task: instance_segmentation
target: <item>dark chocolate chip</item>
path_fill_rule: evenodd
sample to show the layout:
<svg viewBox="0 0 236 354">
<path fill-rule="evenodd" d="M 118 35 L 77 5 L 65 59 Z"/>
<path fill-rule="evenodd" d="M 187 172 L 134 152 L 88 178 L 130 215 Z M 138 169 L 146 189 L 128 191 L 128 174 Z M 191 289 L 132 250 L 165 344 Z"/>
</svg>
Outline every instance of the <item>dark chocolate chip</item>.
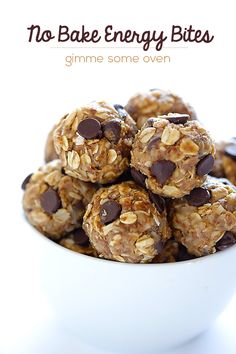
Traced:
<svg viewBox="0 0 236 354">
<path fill-rule="evenodd" d="M 217 251 L 221 251 L 234 245 L 235 243 L 236 245 L 236 235 L 229 231 L 227 231 L 223 234 L 225 235 L 216 243 L 216 249 Z"/>
<path fill-rule="evenodd" d="M 158 142 L 160 142 L 160 136 L 156 136 L 152 137 L 148 144 L 147 149 L 150 150 L 154 147 L 155 147 Z"/>
<path fill-rule="evenodd" d="M 80 135 L 86 139 L 91 139 L 100 138 L 102 137 L 101 124 L 97 119 L 93 118 L 89 118 L 82 120 L 79 124 L 77 130 Z"/>
<path fill-rule="evenodd" d="M 72 205 L 77 209 L 85 209 L 84 202 L 83 204 L 82 200 L 78 201 L 76 201 L 75 204 Z"/>
<path fill-rule="evenodd" d="M 101 206 L 100 213 L 100 217 L 101 221 L 103 224 L 107 224 L 112 222 L 118 218 L 120 214 L 122 209 L 121 205 L 117 202 L 113 200 L 111 200 L 106 202 Z"/>
<path fill-rule="evenodd" d="M 61 206 L 61 200 L 57 191 L 56 192 L 53 188 L 49 187 L 42 195 L 41 193 L 40 200 L 41 206 L 47 213 L 52 214 L 56 212 Z"/>
<path fill-rule="evenodd" d="M 151 192 L 152 191 L 148 191 L 150 199 L 155 205 L 157 210 L 158 210 L 159 213 L 162 213 L 165 209 L 165 200 L 160 196 Z"/>
<path fill-rule="evenodd" d="M 26 177 L 22 183 L 21 187 L 23 191 L 24 190 L 25 190 L 27 185 L 29 182 L 33 174 L 32 172 L 31 174 L 30 174 Z"/>
<path fill-rule="evenodd" d="M 133 179 L 132 178 L 131 173 L 129 168 L 122 174 L 113 182 L 111 183 L 121 183 L 125 181 L 129 181 Z"/>
<path fill-rule="evenodd" d="M 185 124 L 190 118 L 190 116 L 186 114 L 182 114 L 180 115 L 172 116 L 168 117 L 167 115 L 166 119 L 171 123 L 178 124 Z"/>
<path fill-rule="evenodd" d="M 189 205 L 198 207 L 203 205 L 209 202 L 211 196 L 210 192 L 207 189 L 199 187 L 194 189 L 193 189 L 189 195 L 185 196 L 185 198 L 187 202 Z"/>
<path fill-rule="evenodd" d="M 199 161 L 196 167 L 196 172 L 198 176 L 202 176 L 209 173 L 212 169 L 214 164 L 214 159 L 212 155 L 210 154 L 206 156 Z"/>
<path fill-rule="evenodd" d="M 103 122 L 102 126 L 103 134 L 109 141 L 114 143 L 116 144 L 119 140 L 120 139 L 121 127 L 120 121 L 117 119 L 111 119 L 113 120 Z"/>
<path fill-rule="evenodd" d="M 190 260 L 196 258 L 196 257 L 188 253 L 187 248 L 184 246 L 180 244 L 179 245 L 179 250 L 178 255 L 176 260 L 179 261 L 183 261 Z"/>
<path fill-rule="evenodd" d="M 144 187 L 145 187 L 145 184 L 146 176 L 139 171 L 132 167 L 130 170 L 132 177 L 136 183 Z"/>
<path fill-rule="evenodd" d="M 236 161 L 236 144 L 231 144 L 227 146 L 224 150 L 224 154 L 235 161 Z"/>
<path fill-rule="evenodd" d="M 74 230 L 72 234 L 73 234 L 73 239 L 76 244 L 80 246 L 84 246 L 85 247 L 89 245 L 89 239 L 85 232 L 82 228 L 77 228 L 79 229 Z"/>
<path fill-rule="evenodd" d="M 134 124 L 131 124 L 131 129 L 129 134 L 128 132 L 128 137 L 134 137 L 138 131 L 138 129 L 136 125 L 136 123 L 132 123 Z"/>
<path fill-rule="evenodd" d="M 162 161 L 155 162 L 152 164 L 151 169 L 151 173 L 155 176 L 157 180 L 160 184 L 164 184 L 171 176 L 175 170 L 176 168 L 176 164 L 168 160 L 160 160 Z"/>
<path fill-rule="evenodd" d="M 163 251 L 164 246 L 164 242 L 160 240 L 161 241 L 159 241 L 155 244 L 155 248 L 159 254 L 160 253 Z"/>
<path fill-rule="evenodd" d="M 148 118 L 146 122 L 147 126 L 152 127 L 154 122 L 155 122 L 155 119 L 153 118 Z"/>
<path fill-rule="evenodd" d="M 114 104 L 114 107 L 118 113 L 120 117 L 121 118 L 123 119 L 127 117 L 128 115 L 127 111 L 125 109 L 122 105 L 118 104 Z"/>
</svg>

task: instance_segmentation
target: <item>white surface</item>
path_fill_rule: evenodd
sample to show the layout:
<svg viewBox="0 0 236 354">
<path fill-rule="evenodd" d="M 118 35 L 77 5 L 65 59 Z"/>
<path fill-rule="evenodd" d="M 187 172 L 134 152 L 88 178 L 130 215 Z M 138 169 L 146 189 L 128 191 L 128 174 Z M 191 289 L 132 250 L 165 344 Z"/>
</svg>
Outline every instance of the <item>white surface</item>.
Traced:
<svg viewBox="0 0 236 354">
<path fill-rule="evenodd" d="M 62 354 L 67 353 L 74 354 L 104 354 L 106 353 L 82 345 L 75 336 L 56 322 L 55 315 L 48 302 L 47 295 L 44 291 L 40 282 L 38 265 L 41 261 L 41 256 L 43 251 L 31 236 L 34 234 L 27 234 L 23 235 L 23 244 L 21 239 L 15 239 L 14 247 L 9 254 L 5 252 L 1 249 L 0 261 L 1 271 L 6 270 L 5 277 L 1 280 L 0 327 L 0 354 Z M 170 354 L 235 354 L 236 350 L 236 344 L 235 337 L 236 325 L 235 321 L 236 313 L 236 295 L 213 326 L 205 333 L 196 339 L 177 349 L 170 352 Z M 224 279 L 220 278 L 219 283 L 224 287 Z M 201 308 L 196 308 L 196 312 L 200 313 L 204 316 L 201 312 Z M 26 229 L 20 226 L 18 231 Z M 35 252 L 38 247 L 38 253 Z"/>
<path fill-rule="evenodd" d="M 23 323 L 20 332 L 27 331 L 21 338 L 21 340 L 15 340 L 13 335 L 14 327 L 9 330 L 10 339 L 7 345 L 2 344 L 1 353 L 8 354 L 43 354 L 62 354 L 66 353 L 75 354 L 107 354 L 108 352 L 101 351 L 86 347 L 77 341 L 76 337 L 65 331 L 65 329 L 61 328 L 52 320 L 47 319 L 46 315 L 43 319 L 41 314 L 37 314 L 34 318 L 35 323 L 31 326 L 30 332 L 27 324 Z M 211 353 L 218 354 L 235 354 L 236 350 L 235 337 L 235 323 L 232 323 L 232 310 L 235 310 L 236 301 L 233 301 L 225 312 L 219 319 L 213 327 L 199 337 L 179 348 L 165 354 L 207 354 Z M 44 307 L 46 303 L 42 302 L 42 306 Z M 26 322 L 28 319 L 26 315 Z"/>
<path fill-rule="evenodd" d="M 30 264 L 32 273 L 52 306 L 52 312 L 58 317 L 58 322 L 67 328 L 79 338 L 96 347 L 128 354 L 151 354 L 155 351 L 175 347 L 199 334 L 208 327 L 227 304 L 236 289 L 235 269 L 236 263 L 236 247 L 214 255 L 186 262 L 158 265 L 139 265 L 114 262 L 83 256 L 63 248 L 45 238 L 34 229 L 26 223 L 21 222 L 21 230 L 25 233 L 20 242 L 29 246 L 32 254 L 25 254 L 25 258 Z M 224 285 L 218 280 L 223 279 Z M 36 263 L 36 253 L 39 257 Z"/>
<path fill-rule="evenodd" d="M 63 2 L 45 1 L 35 2 L 23 0 L 1 2 L 1 44 L 2 48 L 1 63 L 1 137 L 0 141 L 1 161 L 1 232 L 0 265 L 1 286 L 0 295 L 0 353 L 15 354 L 62 354 L 66 353 L 93 354 L 92 349 L 84 350 L 76 339 L 57 325 L 40 283 L 39 274 L 35 273 L 36 265 L 40 258 L 40 250 L 35 249 L 30 239 L 25 240 L 22 234 L 21 219 L 19 215 L 21 194 L 18 188 L 25 175 L 37 168 L 43 161 L 42 146 L 49 129 L 64 113 L 85 102 L 102 98 L 120 103 L 125 102 L 134 92 L 152 87 L 175 90 L 194 106 L 200 118 L 217 138 L 235 134 L 235 116 L 234 111 L 236 74 L 235 67 L 235 20 L 234 1 L 227 0 L 222 2 L 200 0 L 194 3 L 186 0 L 174 1 L 160 1 L 130 2 L 121 0 L 116 4 L 111 1 L 71 1 Z M 64 23 L 75 27 L 83 23 L 92 26 L 103 26 L 112 22 L 118 27 L 153 28 L 175 24 L 191 24 L 211 30 L 215 36 L 214 44 L 208 46 L 190 47 L 186 50 L 170 50 L 174 60 L 167 66 L 147 65 L 83 65 L 67 68 L 63 65 L 63 57 L 71 53 L 66 50 L 55 50 L 40 46 L 31 48 L 27 43 L 26 27 L 37 22 L 48 27 Z M 235 354 L 236 350 L 236 298 L 234 298 L 227 309 L 212 328 L 200 338 L 173 353 L 175 354 Z M 225 279 L 219 279 L 223 287 Z M 124 54 L 114 48 L 115 53 Z M 88 53 L 100 54 L 96 50 Z M 110 51 L 104 51 L 104 55 L 109 55 Z M 138 54 L 131 50 L 128 54 Z"/>
<path fill-rule="evenodd" d="M 38 281 L 38 276 L 34 270 L 39 260 L 33 255 L 28 252 L 23 250 L 21 240 L 15 241 L 15 248 L 11 253 L 11 260 L 8 255 L 1 252 L 1 269 L 8 269 L 6 278 L 1 284 L 1 295 L 3 295 L 0 306 L 1 310 L 0 323 L 0 354 L 62 354 L 67 353 L 74 354 L 105 354 L 96 350 L 82 346 L 82 344 L 78 342 L 77 338 L 56 323 L 53 312 L 48 303 L 46 294 L 43 291 Z M 200 337 L 182 347 L 171 352 L 171 354 L 235 354 L 236 350 L 235 332 L 236 330 L 235 318 L 236 312 L 236 296 L 235 296 L 218 320 L 208 331 Z M 29 248 L 34 245 L 28 240 L 27 240 Z M 219 279 L 223 287 L 224 285 L 224 279 Z M 201 309 L 196 309 L 196 311 L 201 311 Z"/>
</svg>

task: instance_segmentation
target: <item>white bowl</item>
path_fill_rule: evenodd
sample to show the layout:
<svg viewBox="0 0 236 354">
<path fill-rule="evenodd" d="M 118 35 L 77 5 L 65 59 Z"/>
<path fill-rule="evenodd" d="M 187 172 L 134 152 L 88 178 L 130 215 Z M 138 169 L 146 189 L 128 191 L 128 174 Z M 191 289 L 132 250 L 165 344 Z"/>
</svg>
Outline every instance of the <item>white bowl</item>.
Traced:
<svg viewBox="0 0 236 354">
<path fill-rule="evenodd" d="M 89 257 L 71 251 L 49 240 L 30 227 L 36 242 L 43 248 L 42 267 L 42 280 L 49 300 L 60 322 L 74 332 L 80 340 L 98 348 L 125 353 L 143 353 L 156 352 L 176 346 L 196 336 L 209 327 L 222 310 L 234 293 L 236 286 L 235 270 L 236 266 L 236 246 L 209 256 L 189 261 L 169 264 L 126 264 Z"/>
</svg>

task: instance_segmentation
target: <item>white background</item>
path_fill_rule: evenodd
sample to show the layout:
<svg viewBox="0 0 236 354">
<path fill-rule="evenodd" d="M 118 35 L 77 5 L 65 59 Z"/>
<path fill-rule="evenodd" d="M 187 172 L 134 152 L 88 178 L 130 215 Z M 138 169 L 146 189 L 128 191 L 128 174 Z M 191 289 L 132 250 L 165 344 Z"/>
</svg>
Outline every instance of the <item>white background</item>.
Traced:
<svg viewBox="0 0 236 354">
<path fill-rule="evenodd" d="M 194 106 L 200 119 L 212 133 L 214 137 L 219 138 L 236 135 L 235 112 L 235 20 L 234 1 L 149 1 L 67 1 L 21 1 L 1 2 L 1 139 L 1 236 L 0 259 L 1 286 L 0 295 L 0 352 L 12 354 L 71 353 L 92 354 L 92 350 L 83 348 L 71 334 L 66 332 L 55 324 L 53 314 L 47 302 L 47 294 L 42 292 L 37 266 L 41 252 L 35 248 L 31 235 L 25 234 L 20 203 L 21 196 L 20 186 L 21 182 L 27 174 L 37 169 L 43 162 L 43 150 L 45 139 L 50 128 L 63 114 L 88 101 L 103 99 L 117 103 L 124 104 L 133 93 L 155 87 L 172 90 L 182 96 Z M 32 24 L 39 24 L 43 27 L 54 28 L 63 23 L 75 29 L 84 23 L 90 28 L 103 28 L 110 23 L 118 29 L 130 28 L 140 31 L 147 29 L 167 29 L 173 24 L 185 26 L 191 24 L 196 28 L 207 29 L 216 37 L 211 44 L 192 45 L 184 44 L 188 49 L 164 49 L 160 54 L 171 56 L 171 64 L 76 64 L 71 67 L 64 66 L 64 57 L 73 53 L 79 55 L 144 55 L 141 49 L 132 50 L 126 49 L 92 50 L 53 49 L 48 45 L 31 45 L 27 43 L 28 33 L 26 28 Z M 236 353 L 235 323 L 236 313 L 236 297 L 215 325 L 206 334 L 175 353 L 227 354 Z M 149 55 L 157 54 L 152 50 Z"/>
</svg>

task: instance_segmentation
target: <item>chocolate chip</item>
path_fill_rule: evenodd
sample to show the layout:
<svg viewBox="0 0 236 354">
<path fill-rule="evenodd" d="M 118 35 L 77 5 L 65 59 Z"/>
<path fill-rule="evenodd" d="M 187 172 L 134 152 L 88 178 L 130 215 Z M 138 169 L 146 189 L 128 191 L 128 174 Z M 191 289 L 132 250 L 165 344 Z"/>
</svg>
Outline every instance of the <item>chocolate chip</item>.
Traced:
<svg viewBox="0 0 236 354">
<path fill-rule="evenodd" d="M 89 118 L 82 120 L 79 124 L 77 130 L 80 135 L 86 139 L 91 139 L 100 138 L 102 137 L 101 124 L 97 119 L 93 118 Z"/>
<path fill-rule="evenodd" d="M 190 260 L 196 258 L 196 257 L 188 253 L 187 248 L 184 246 L 180 244 L 179 245 L 179 250 L 177 258 L 177 261 L 183 261 Z"/>
<path fill-rule="evenodd" d="M 42 195 L 41 193 L 40 200 L 41 206 L 47 213 L 52 214 L 56 212 L 61 206 L 61 200 L 57 191 L 56 192 L 53 188 L 49 187 Z"/>
<path fill-rule="evenodd" d="M 117 202 L 113 200 L 111 200 L 106 202 L 101 206 L 100 213 L 100 217 L 101 221 L 103 224 L 107 224 L 112 222 L 118 218 L 120 214 L 122 209 L 120 204 Z"/>
<path fill-rule="evenodd" d="M 189 205 L 198 207 L 203 205 L 209 202 L 211 196 L 210 192 L 207 189 L 199 187 L 194 189 L 193 189 L 189 195 L 185 196 L 185 198 L 187 202 Z"/>
<path fill-rule="evenodd" d="M 25 191 L 27 184 L 28 184 L 30 180 L 32 175 L 34 174 L 32 173 L 30 174 L 26 177 L 22 183 L 21 187 L 23 191 L 24 189 Z"/>
<path fill-rule="evenodd" d="M 217 251 L 221 251 L 230 247 L 236 244 L 236 235 L 229 231 L 227 231 L 223 234 L 225 235 L 216 243 L 216 249 Z"/>
<path fill-rule="evenodd" d="M 236 144 L 231 144 L 224 149 L 224 154 L 229 157 L 235 161 L 236 161 Z"/>
<path fill-rule="evenodd" d="M 118 104 L 114 104 L 114 107 L 118 113 L 120 117 L 121 118 L 123 119 L 127 117 L 128 114 L 122 105 Z"/>
<path fill-rule="evenodd" d="M 128 137 L 134 137 L 138 131 L 138 129 L 136 125 L 136 123 L 132 123 L 131 125 L 131 129 L 129 133 L 128 132 Z"/>
<path fill-rule="evenodd" d="M 190 118 L 190 116 L 186 114 L 180 114 L 182 115 L 170 116 L 171 117 L 167 116 L 166 118 L 170 123 L 179 124 L 185 124 Z"/>
<path fill-rule="evenodd" d="M 206 156 L 199 161 L 196 167 L 196 172 L 198 176 L 202 176 L 209 173 L 212 169 L 214 164 L 214 159 L 212 155 L 210 154 Z"/>
<path fill-rule="evenodd" d="M 144 187 L 145 187 L 145 184 L 146 176 L 139 171 L 132 167 L 130 170 L 132 178 L 133 178 L 136 183 Z"/>
<path fill-rule="evenodd" d="M 150 150 L 155 146 L 156 146 L 157 143 L 160 142 L 160 136 L 155 136 L 152 138 L 151 139 L 148 144 L 147 149 Z"/>
<path fill-rule="evenodd" d="M 165 210 L 165 200 L 160 196 L 151 192 L 152 191 L 148 191 L 149 196 L 151 201 L 155 204 L 157 210 L 161 213 Z"/>
<path fill-rule="evenodd" d="M 116 179 L 112 182 L 108 183 L 110 184 L 114 184 L 115 182 L 115 184 L 125 182 L 123 181 L 128 181 L 132 180 L 132 178 L 131 173 L 129 167 L 127 170 Z"/>
<path fill-rule="evenodd" d="M 146 123 L 148 127 L 152 127 L 154 122 L 155 122 L 155 118 L 148 118 L 146 122 Z"/>
<path fill-rule="evenodd" d="M 84 202 L 83 204 L 82 200 L 78 201 L 76 201 L 75 204 L 72 205 L 77 209 L 85 209 Z"/>
<path fill-rule="evenodd" d="M 84 246 L 84 247 L 89 245 L 89 239 L 85 232 L 82 228 L 77 228 L 79 229 L 74 230 L 72 234 L 73 234 L 73 238 L 75 243 L 80 246 Z"/>
<path fill-rule="evenodd" d="M 168 160 L 162 160 L 152 164 L 151 169 L 151 173 L 155 176 L 157 180 L 160 184 L 164 184 L 171 176 L 176 168 L 176 164 Z"/>
<path fill-rule="evenodd" d="M 102 124 L 103 134 L 109 141 L 114 143 L 116 144 L 119 140 L 120 139 L 121 127 L 120 121 L 117 119 L 111 119 L 113 120 L 103 122 Z"/>
<path fill-rule="evenodd" d="M 160 253 L 163 251 L 164 247 L 164 242 L 160 240 L 155 244 L 155 248 L 159 254 Z"/>
</svg>

